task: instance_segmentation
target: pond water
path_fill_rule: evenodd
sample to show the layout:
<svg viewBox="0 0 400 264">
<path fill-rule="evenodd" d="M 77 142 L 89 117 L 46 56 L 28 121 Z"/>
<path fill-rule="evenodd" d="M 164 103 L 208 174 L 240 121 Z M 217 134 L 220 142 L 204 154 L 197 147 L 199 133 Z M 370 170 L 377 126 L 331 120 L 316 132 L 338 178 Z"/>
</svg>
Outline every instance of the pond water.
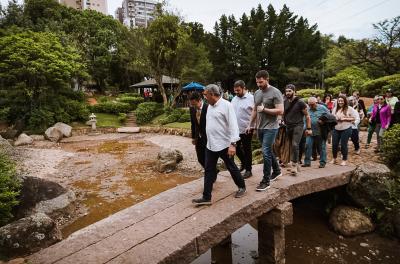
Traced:
<svg viewBox="0 0 400 264">
<path fill-rule="evenodd" d="M 340 236 L 332 231 L 329 227 L 325 211 L 326 200 L 319 194 L 315 194 L 293 201 L 294 217 L 294 223 L 286 228 L 286 264 L 335 264 L 340 263 L 345 264 L 349 263 L 354 264 L 380 263 L 391 264 L 398 264 L 400 256 L 400 244 L 398 240 L 386 238 L 374 233 L 359 236 L 351 238 L 347 238 Z M 255 222 L 244 226 L 232 234 L 232 263 L 239 264 L 257 263 L 258 247 L 258 234 Z M 211 259 L 211 249 L 191 263 L 193 264 L 206 264 L 213 263 Z"/>
</svg>

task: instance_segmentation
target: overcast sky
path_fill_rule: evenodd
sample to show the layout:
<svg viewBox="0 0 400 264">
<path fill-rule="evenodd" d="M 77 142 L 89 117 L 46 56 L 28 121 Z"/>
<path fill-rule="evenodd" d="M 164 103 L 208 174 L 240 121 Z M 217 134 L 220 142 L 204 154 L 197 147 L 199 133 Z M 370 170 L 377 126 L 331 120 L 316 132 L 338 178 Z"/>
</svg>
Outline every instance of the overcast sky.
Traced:
<svg viewBox="0 0 400 264">
<path fill-rule="evenodd" d="M 400 0 L 317 0 L 313 1 L 307 0 L 274 0 L 270 1 L 248 0 L 168 0 L 169 6 L 176 11 L 187 21 L 194 21 L 202 23 L 207 31 L 213 31 L 213 26 L 222 14 L 230 15 L 233 14 L 238 20 L 245 11 L 248 15 L 251 9 L 261 3 L 265 11 L 268 4 L 271 3 L 275 9 L 280 10 L 285 3 L 291 11 L 308 19 L 311 24 L 317 23 L 320 31 L 324 34 L 334 34 L 336 37 L 340 35 L 356 39 L 373 37 L 374 35 L 372 24 L 387 19 L 400 15 Z M 115 9 L 121 5 L 122 0 L 108 0 L 108 11 L 113 16 Z M 9 1 L 5 0 L 0 0 L 3 5 Z"/>
</svg>

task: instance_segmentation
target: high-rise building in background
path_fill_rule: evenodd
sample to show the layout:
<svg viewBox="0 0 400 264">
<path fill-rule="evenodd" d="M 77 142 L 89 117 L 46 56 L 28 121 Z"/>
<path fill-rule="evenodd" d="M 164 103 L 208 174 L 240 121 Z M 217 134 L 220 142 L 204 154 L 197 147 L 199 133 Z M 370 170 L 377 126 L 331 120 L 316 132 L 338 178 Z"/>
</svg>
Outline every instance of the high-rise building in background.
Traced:
<svg viewBox="0 0 400 264">
<path fill-rule="evenodd" d="M 123 0 L 122 5 L 122 23 L 129 27 L 147 27 L 149 23 L 154 19 L 154 13 L 156 9 L 157 2 L 152 0 Z M 120 18 L 119 16 L 117 17 L 118 8 L 116 14 L 116 19 Z"/>
<path fill-rule="evenodd" d="M 122 24 L 124 21 L 123 22 L 124 18 L 123 9 L 124 8 L 120 7 L 116 9 L 115 14 L 115 18 L 121 22 Z"/>
<path fill-rule="evenodd" d="M 107 0 L 59 0 L 60 3 L 66 5 L 66 6 L 74 8 L 78 10 L 87 10 L 85 9 L 94 10 L 100 12 L 106 15 L 108 15 L 107 8 Z"/>
</svg>

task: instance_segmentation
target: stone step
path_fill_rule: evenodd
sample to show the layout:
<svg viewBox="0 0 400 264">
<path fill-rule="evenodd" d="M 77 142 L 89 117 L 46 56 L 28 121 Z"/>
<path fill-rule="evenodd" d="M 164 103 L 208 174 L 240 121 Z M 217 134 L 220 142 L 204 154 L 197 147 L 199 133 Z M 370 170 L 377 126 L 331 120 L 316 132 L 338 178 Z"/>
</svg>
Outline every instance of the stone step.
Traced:
<svg viewBox="0 0 400 264">
<path fill-rule="evenodd" d="M 140 127 L 119 127 L 121 128 L 117 128 L 117 132 L 120 133 L 139 133 L 140 131 Z"/>
</svg>

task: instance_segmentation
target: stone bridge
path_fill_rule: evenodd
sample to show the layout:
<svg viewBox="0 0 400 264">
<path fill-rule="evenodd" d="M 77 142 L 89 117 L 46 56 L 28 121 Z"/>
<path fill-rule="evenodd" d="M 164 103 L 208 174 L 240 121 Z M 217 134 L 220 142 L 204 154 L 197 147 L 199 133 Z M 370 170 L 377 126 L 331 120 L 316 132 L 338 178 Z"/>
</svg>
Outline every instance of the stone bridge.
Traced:
<svg viewBox="0 0 400 264">
<path fill-rule="evenodd" d="M 260 263 L 284 263 L 284 226 L 292 223 L 293 212 L 290 201 L 299 197 L 345 185 L 349 182 L 354 167 L 346 166 L 327 165 L 325 169 L 319 169 L 315 166 L 304 168 L 298 176 L 284 175 L 271 184 L 271 188 L 264 192 L 256 192 L 255 188 L 261 179 L 262 171 L 262 164 L 253 167 L 254 176 L 246 180 L 247 188 L 247 195 L 237 200 L 233 196 L 237 188 L 227 172 L 220 173 L 214 186 L 212 206 L 196 207 L 191 203 L 191 199 L 200 197 L 203 189 L 203 179 L 196 180 L 169 190 L 117 213 L 96 223 L 76 232 L 66 239 L 29 257 L 28 262 L 33 263 L 142 263 L 189 263 L 212 247 L 213 258 L 217 258 L 217 263 L 226 263 L 227 250 L 221 253 L 221 249 L 231 248 L 226 246 L 230 239 L 230 234 L 252 220 L 258 220 L 259 238 L 259 257 Z"/>
</svg>

